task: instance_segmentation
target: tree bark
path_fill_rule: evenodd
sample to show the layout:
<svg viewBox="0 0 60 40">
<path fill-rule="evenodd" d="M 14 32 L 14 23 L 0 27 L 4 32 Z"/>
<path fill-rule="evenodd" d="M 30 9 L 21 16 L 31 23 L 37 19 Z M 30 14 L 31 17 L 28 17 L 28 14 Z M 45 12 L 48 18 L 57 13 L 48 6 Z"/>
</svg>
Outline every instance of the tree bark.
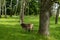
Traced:
<svg viewBox="0 0 60 40">
<path fill-rule="evenodd" d="M 40 14 L 40 18 L 39 27 L 39 33 L 46 35 L 50 34 L 49 33 L 49 29 L 48 31 L 49 25 L 49 12 L 45 12 L 41 11 L 42 12 L 39 12 L 43 14 Z"/>
<path fill-rule="evenodd" d="M 39 31 L 38 32 L 43 35 L 49 35 L 49 19 L 50 19 L 49 15 L 50 17 L 49 12 L 51 8 L 52 4 L 51 0 L 41 0 L 40 3 L 41 4 L 40 7 L 40 14 L 39 19 L 40 17 L 39 22 Z"/>
<path fill-rule="evenodd" d="M 55 24 L 59 23 L 58 22 L 59 11 L 60 7 L 58 7 L 57 11 L 55 20 Z"/>
<path fill-rule="evenodd" d="M 25 4 L 25 0 L 21 0 L 21 5 L 20 16 L 20 23 L 23 23 L 24 21 L 24 12 Z"/>
<path fill-rule="evenodd" d="M 0 19 L 1 17 L 1 0 L 0 1 Z"/>
<path fill-rule="evenodd" d="M 15 13 L 17 17 L 17 14 L 18 16 L 17 11 L 19 0 L 17 0 L 16 5 Z"/>
<path fill-rule="evenodd" d="M 5 18 L 7 18 L 6 7 L 6 0 L 4 0 L 5 12 Z"/>
<path fill-rule="evenodd" d="M 12 12 L 13 14 L 12 9 L 12 0 L 11 1 L 10 6 L 11 10 L 10 13 L 10 17 L 12 17 Z"/>
</svg>

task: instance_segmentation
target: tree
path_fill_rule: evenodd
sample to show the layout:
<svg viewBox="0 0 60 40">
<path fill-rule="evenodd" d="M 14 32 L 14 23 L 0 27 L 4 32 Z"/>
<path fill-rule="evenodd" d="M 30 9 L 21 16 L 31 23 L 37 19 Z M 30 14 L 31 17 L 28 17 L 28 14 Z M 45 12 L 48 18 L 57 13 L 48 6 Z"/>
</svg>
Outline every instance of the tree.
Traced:
<svg viewBox="0 0 60 40">
<path fill-rule="evenodd" d="M 10 13 L 10 17 L 12 17 L 12 0 L 11 0 L 10 5 L 10 9 L 11 9 Z"/>
<path fill-rule="evenodd" d="M 23 23 L 24 17 L 24 12 L 25 4 L 25 0 L 21 0 L 20 3 L 21 1 L 20 5 L 21 3 L 21 7 L 20 10 L 21 8 L 20 13 L 20 22 Z"/>
<path fill-rule="evenodd" d="M 4 0 L 1 0 L 1 12 L 3 15 L 4 11 Z"/>
<path fill-rule="evenodd" d="M 0 19 L 1 17 L 1 0 L 0 1 Z"/>
<path fill-rule="evenodd" d="M 19 0 L 17 0 L 16 4 L 16 8 L 15 13 L 17 16 L 17 11 Z"/>
<path fill-rule="evenodd" d="M 55 24 L 59 23 L 58 22 L 58 20 L 59 12 L 60 6 L 59 4 L 57 11 L 55 20 Z M 58 2 L 57 2 L 58 4 L 60 3 Z"/>
<path fill-rule="evenodd" d="M 39 0 L 40 4 L 40 10 L 39 23 L 39 31 L 38 32 L 43 35 L 49 35 L 49 23 L 50 17 L 49 16 L 49 12 L 51 9 L 51 7 L 53 3 L 51 0 L 40 0 L 42 1 Z"/>
<path fill-rule="evenodd" d="M 7 10 L 6 5 L 6 0 L 4 0 L 5 12 L 5 18 L 7 18 L 7 17 L 6 8 Z"/>
</svg>

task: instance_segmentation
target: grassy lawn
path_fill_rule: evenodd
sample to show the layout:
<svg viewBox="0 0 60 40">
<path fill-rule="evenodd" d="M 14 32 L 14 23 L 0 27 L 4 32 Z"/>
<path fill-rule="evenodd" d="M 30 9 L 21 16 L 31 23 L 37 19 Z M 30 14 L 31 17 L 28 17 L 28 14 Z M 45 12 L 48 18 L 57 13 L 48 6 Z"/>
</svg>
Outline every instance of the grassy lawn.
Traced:
<svg viewBox="0 0 60 40">
<path fill-rule="evenodd" d="M 34 25 L 34 31 L 32 32 L 27 32 L 22 29 L 19 23 L 19 17 L 15 16 L 11 17 L 13 18 L 7 17 L 9 18 L 0 18 L 0 40 L 60 40 L 60 17 L 59 20 L 58 24 L 54 24 L 54 17 L 50 18 L 50 25 L 49 29 L 50 33 L 49 37 L 47 37 L 47 38 L 42 36 L 38 34 L 37 35 L 38 29 L 39 18 L 38 20 L 39 17 L 37 16 L 25 16 L 25 20 L 24 18 L 25 23 L 33 23 Z"/>
</svg>

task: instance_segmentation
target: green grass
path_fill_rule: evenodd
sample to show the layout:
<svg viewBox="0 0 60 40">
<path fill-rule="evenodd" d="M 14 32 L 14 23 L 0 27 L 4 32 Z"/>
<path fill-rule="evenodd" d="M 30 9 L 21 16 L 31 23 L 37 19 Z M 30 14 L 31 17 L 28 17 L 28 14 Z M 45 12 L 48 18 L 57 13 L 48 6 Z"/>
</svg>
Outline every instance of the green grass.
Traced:
<svg viewBox="0 0 60 40">
<path fill-rule="evenodd" d="M 54 24 L 54 18 L 53 16 L 50 20 L 50 25 L 49 29 L 50 33 L 49 37 L 44 37 L 38 34 L 37 35 L 38 30 L 39 26 L 38 28 L 39 24 L 38 26 L 39 21 L 39 17 L 37 16 L 25 16 L 25 20 L 24 18 L 25 23 L 33 23 L 34 25 L 34 31 L 32 32 L 27 32 L 22 29 L 19 23 L 19 17 L 15 16 L 17 17 L 13 16 L 15 17 L 10 18 L 12 17 L 4 18 L 0 18 L 0 40 L 60 40 L 60 18 L 58 24 Z"/>
</svg>

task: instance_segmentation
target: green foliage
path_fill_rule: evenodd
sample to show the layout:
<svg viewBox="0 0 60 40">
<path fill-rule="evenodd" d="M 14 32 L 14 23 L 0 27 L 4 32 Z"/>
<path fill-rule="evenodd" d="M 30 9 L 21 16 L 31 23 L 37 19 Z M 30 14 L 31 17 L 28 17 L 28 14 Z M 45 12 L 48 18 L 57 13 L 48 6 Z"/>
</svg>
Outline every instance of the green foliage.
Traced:
<svg viewBox="0 0 60 40">
<path fill-rule="evenodd" d="M 28 15 L 33 15 L 31 14 L 37 15 L 39 13 L 39 9 L 38 0 L 28 0 L 28 2 L 26 6 L 26 9 L 25 14 Z M 5 0 L 8 2 L 6 3 L 7 9 L 11 10 L 13 13 L 16 11 L 16 6 L 17 0 L 12 0 L 12 9 L 13 7 L 12 11 L 10 5 L 11 5 L 11 0 Z M 18 14 L 20 12 L 20 8 L 21 6 L 19 2 L 17 10 Z M 9 13 L 7 10 L 7 15 Z M 18 1 L 20 2 L 22 0 Z"/>
<path fill-rule="evenodd" d="M 30 16 L 25 16 L 25 21 L 24 19 L 25 23 L 33 23 L 34 24 L 34 28 L 33 32 L 27 32 L 22 29 L 19 23 L 19 17 L 15 16 L 14 15 L 11 19 L 11 17 L 7 17 L 7 19 L 3 18 L 0 19 L 0 40 L 60 40 L 60 17 L 59 20 L 58 24 L 55 25 L 54 21 L 54 17 L 51 17 L 50 20 L 50 28 L 49 26 L 50 32 L 50 36 L 46 37 L 43 36 L 39 34 L 37 34 L 39 26 L 38 28 L 39 18 L 38 16 L 32 16 L 34 15 Z"/>
<path fill-rule="evenodd" d="M 60 4 L 60 0 L 58 0 L 59 2 Z"/>
<path fill-rule="evenodd" d="M 39 9 L 38 0 L 30 0 L 26 10 L 26 14 L 27 13 L 30 15 L 35 14 L 33 15 L 37 15 L 39 13 Z M 27 8 L 28 10 L 30 12 L 27 12 Z"/>
</svg>

